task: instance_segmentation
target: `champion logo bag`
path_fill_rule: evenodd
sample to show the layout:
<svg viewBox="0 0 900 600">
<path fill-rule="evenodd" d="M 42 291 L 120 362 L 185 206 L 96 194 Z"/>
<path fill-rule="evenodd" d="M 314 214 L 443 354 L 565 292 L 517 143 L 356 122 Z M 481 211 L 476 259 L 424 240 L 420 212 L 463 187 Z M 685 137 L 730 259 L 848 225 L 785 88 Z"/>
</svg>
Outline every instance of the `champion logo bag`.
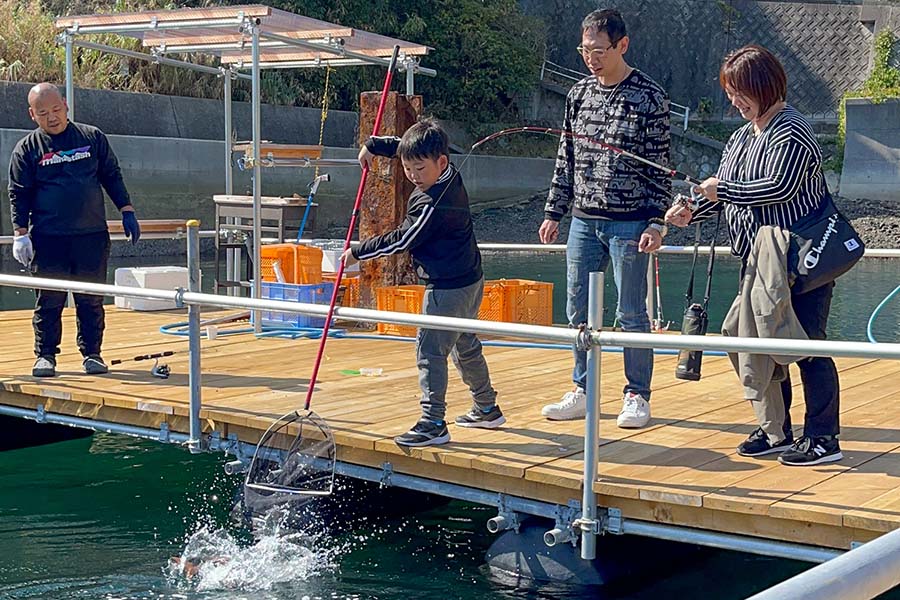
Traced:
<svg viewBox="0 0 900 600">
<path fill-rule="evenodd" d="M 794 294 L 806 293 L 833 281 L 851 269 L 864 254 L 865 244 L 851 224 L 837 208 L 830 194 L 826 188 L 826 197 L 820 209 L 798 221 L 792 227 L 790 233 L 791 238 L 788 256 L 788 269 L 795 278 L 791 287 Z"/>
</svg>

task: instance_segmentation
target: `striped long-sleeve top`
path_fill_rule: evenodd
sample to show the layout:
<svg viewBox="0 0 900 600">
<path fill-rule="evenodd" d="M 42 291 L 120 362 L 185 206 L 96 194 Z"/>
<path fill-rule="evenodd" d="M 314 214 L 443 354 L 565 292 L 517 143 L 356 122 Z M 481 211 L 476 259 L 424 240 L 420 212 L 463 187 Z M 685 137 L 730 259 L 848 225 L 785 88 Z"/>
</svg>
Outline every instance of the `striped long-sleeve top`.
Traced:
<svg viewBox="0 0 900 600">
<path fill-rule="evenodd" d="M 559 222 L 569 211 L 579 218 L 630 221 L 646 220 L 660 223 L 670 200 L 671 180 L 662 171 L 618 154 L 597 144 L 594 140 L 614 146 L 666 166 L 670 157 L 669 99 L 664 90 L 644 73 L 635 69 L 617 86 L 602 86 L 594 76 L 589 76 L 574 85 L 567 96 L 563 129 L 581 137 L 561 136 L 554 173 L 545 209 L 545 218 Z"/>
<path fill-rule="evenodd" d="M 756 135 L 752 123 L 748 123 L 733 134 L 726 145 L 718 171 L 717 201 L 703 200 L 692 218 L 694 222 L 701 221 L 720 210 L 724 209 L 733 254 L 745 260 L 751 251 L 756 233 L 762 225 L 770 225 L 788 229 L 801 218 L 813 212 L 820 207 L 826 195 L 826 187 L 822 166 L 822 154 L 810 124 L 804 116 L 791 106 L 785 106 L 760 134 Z"/>
</svg>

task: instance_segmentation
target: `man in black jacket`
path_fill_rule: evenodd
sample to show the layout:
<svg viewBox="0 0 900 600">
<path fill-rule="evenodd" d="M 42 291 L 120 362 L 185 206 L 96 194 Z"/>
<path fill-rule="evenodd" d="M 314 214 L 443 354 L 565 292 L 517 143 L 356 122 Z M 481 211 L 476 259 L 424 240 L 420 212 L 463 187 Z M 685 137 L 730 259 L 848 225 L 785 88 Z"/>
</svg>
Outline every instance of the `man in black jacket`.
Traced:
<svg viewBox="0 0 900 600">
<path fill-rule="evenodd" d="M 447 134 L 433 119 L 423 119 L 406 131 L 403 137 L 372 137 L 360 152 L 360 163 L 371 165 L 372 156 L 400 157 L 406 177 L 416 186 L 408 201 L 407 214 L 399 227 L 384 234 L 361 241 L 358 247 L 348 250 L 342 257 L 346 265 L 400 252 L 410 251 L 418 276 L 426 282 L 422 314 L 477 319 L 483 295 L 484 281 L 480 255 L 474 235 L 467 193 L 460 174 L 449 161 Z M 475 404 L 468 413 L 455 419 L 456 425 L 464 427 L 495 428 L 505 423 L 505 418 L 496 403 L 496 392 L 492 386 L 481 343 L 474 334 L 420 328 L 416 340 L 417 363 L 421 390 L 422 418 L 406 433 L 394 439 L 397 444 L 403 446 L 423 446 L 447 443 L 450 437 L 445 421 L 447 381 L 447 357 L 451 356 L 463 380 L 470 389 Z"/>
<path fill-rule="evenodd" d="M 9 171 L 9 193 L 14 234 L 13 254 L 15 258 L 37 276 L 100 283 L 106 283 L 110 241 L 105 214 L 103 188 L 121 212 L 125 232 L 135 244 L 140 237 L 140 229 L 115 156 L 105 135 L 96 127 L 67 121 L 68 108 L 57 87 L 47 82 L 33 86 L 28 95 L 29 115 L 39 127 L 18 142 L 12 153 Z M 32 372 L 34 377 L 53 377 L 56 373 L 56 360 L 62 333 L 61 317 L 66 298 L 66 292 L 38 289 L 33 321 L 36 359 Z M 105 321 L 102 296 L 76 293 L 77 343 L 83 357 L 83 370 L 89 374 L 103 374 L 109 370 L 100 355 Z"/>
</svg>

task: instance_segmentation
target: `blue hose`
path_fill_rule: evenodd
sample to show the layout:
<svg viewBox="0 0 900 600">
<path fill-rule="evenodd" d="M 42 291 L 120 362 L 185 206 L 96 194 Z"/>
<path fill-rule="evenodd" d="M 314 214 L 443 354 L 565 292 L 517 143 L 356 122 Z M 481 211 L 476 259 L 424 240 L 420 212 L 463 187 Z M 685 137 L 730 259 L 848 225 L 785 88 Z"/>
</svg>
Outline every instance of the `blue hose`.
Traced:
<svg viewBox="0 0 900 600">
<path fill-rule="evenodd" d="M 290 339 L 320 339 L 323 329 L 308 327 L 303 328 L 291 327 L 285 327 L 263 326 L 261 333 L 256 336 L 261 338 L 270 337 L 282 337 Z M 160 333 L 185 337 L 189 335 L 188 328 L 188 322 L 180 322 L 160 326 Z M 254 327 L 245 327 L 236 329 L 227 329 L 218 331 L 216 336 L 221 336 L 254 333 Z M 341 338 L 347 335 L 346 329 L 333 329 L 329 331 L 329 337 Z"/>
<path fill-rule="evenodd" d="M 872 343 L 878 343 L 874 336 L 873 327 L 875 320 L 884 307 L 892 299 L 900 292 L 900 286 L 898 286 L 882 300 L 872 313 L 868 321 L 866 332 L 868 340 Z"/>
</svg>

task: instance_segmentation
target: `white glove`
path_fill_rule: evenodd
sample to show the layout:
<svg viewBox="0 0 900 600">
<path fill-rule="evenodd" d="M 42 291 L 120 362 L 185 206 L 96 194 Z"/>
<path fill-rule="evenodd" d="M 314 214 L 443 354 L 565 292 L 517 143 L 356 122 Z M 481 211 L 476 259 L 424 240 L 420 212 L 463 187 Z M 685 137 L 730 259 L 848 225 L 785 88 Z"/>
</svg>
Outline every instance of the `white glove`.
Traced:
<svg viewBox="0 0 900 600">
<path fill-rule="evenodd" d="M 13 248 L 12 250 L 14 258 L 19 262 L 26 267 L 30 265 L 34 257 L 34 250 L 29 234 L 14 236 Z"/>
</svg>

